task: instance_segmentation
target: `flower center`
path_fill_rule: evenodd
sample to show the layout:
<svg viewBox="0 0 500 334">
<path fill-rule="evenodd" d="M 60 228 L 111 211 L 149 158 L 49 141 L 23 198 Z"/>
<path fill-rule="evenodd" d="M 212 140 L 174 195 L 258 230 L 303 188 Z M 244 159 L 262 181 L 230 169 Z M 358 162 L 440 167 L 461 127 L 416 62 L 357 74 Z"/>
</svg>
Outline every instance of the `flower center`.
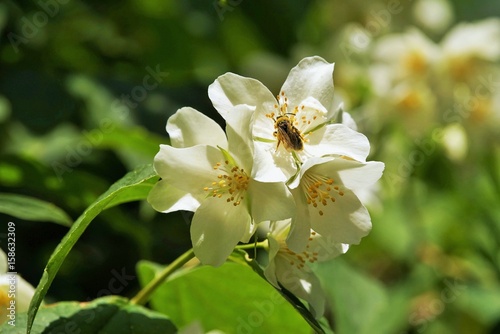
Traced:
<svg viewBox="0 0 500 334">
<path fill-rule="evenodd" d="M 298 112 L 305 109 L 304 105 L 295 106 L 291 112 L 288 111 L 288 99 L 286 96 L 284 90 L 278 95 L 276 96 L 278 103 L 274 105 L 274 111 L 265 115 L 276 122 L 276 115 L 281 116 L 291 115 L 289 118 L 293 126 L 299 129 L 302 127 L 309 125 L 313 122 L 318 118 L 318 112 L 308 112 L 300 117 L 301 118 L 296 118 Z"/>
<path fill-rule="evenodd" d="M 208 192 L 210 196 L 220 198 L 225 197 L 228 203 L 232 202 L 234 206 L 239 205 L 244 198 L 244 194 L 248 187 L 250 178 L 248 176 L 245 171 L 237 166 L 231 166 L 228 160 L 223 163 L 218 163 L 212 168 L 221 172 L 221 174 L 217 175 L 217 181 L 212 182 L 211 187 L 204 187 L 204 190 Z"/>
<path fill-rule="evenodd" d="M 309 242 L 313 240 L 313 238 L 317 233 L 311 230 L 311 234 L 309 238 L 308 242 L 304 251 L 300 253 L 296 253 L 289 249 L 286 244 L 284 240 L 280 243 L 280 251 L 282 255 L 288 259 L 290 265 L 295 267 L 300 270 L 304 269 L 306 262 L 313 263 L 318 260 L 318 252 L 314 252 L 309 250 L 310 246 Z"/>
<path fill-rule="evenodd" d="M 335 193 L 340 196 L 344 196 L 344 192 L 340 188 L 338 185 L 334 185 L 334 180 L 325 176 L 319 175 L 312 173 L 307 173 L 303 175 L 302 185 L 303 189 L 306 196 L 307 204 L 311 205 L 315 208 L 318 208 L 318 212 L 321 216 L 325 213 L 317 207 L 320 203 L 324 206 L 328 205 L 329 202 L 335 203 L 336 199 L 334 195 Z"/>
</svg>

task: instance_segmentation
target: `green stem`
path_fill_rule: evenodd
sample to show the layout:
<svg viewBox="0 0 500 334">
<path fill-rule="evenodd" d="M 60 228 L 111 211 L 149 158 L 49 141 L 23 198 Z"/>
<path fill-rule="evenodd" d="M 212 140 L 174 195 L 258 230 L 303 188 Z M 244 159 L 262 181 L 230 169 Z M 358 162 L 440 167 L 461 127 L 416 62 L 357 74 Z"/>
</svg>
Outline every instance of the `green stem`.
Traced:
<svg viewBox="0 0 500 334">
<path fill-rule="evenodd" d="M 246 249 L 263 248 L 265 249 L 269 247 L 267 239 L 263 241 L 249 244 L 239 245 L 238 245 L 234 248 L 239 249 L 241 249 L 245 250 Z"/>
<path fill-rule="evenodd" d="M 195 256 L 192 248 L 179 257 L 173 262 L 166 267 L 158 274 L 142 289 L 138 292 L 136 296 L 131 299 L 131 304 L 143 305 L 148 302 L 150 298 L 152 293 L 174 272 L 185 264 Z"/>
</svg>

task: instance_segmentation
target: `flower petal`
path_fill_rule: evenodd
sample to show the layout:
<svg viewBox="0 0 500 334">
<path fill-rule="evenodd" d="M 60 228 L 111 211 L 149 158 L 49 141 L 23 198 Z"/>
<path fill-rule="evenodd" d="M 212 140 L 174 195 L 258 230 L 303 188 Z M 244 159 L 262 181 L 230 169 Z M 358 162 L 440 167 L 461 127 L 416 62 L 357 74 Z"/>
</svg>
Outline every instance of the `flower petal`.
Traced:
<svg viewBox="0 0 500 334">
<path fill-rule="evenodd" d="M 314 166 L 314 172 L 319 174 L 326 175 L 334 179 L 339 181 L 339 183 L 352 190 L 356 190 L 362 188 L 366 188 L 372 185 L 381 178 L 385 166 L 383 162 L 373 161 L 361 163 L 357 161 L 349 160 L 340 158 L 337 158 L 325 164 Z"/>
<path fill-rule="evenodd" d="M 269 251 L 268 255 L 269 257 L 269 261 L 267 266 L 264 270 L 264 274 L 266 278 L 271 284 L 277 288 L 280 288 L 277 279 L 276 274 L 276 270 L 275 259 L 280 247 L 278 242 L 275 238 L 271 237 L 268 238 L 269 246 Z"/>
<path fill-rule="evenodd" d="M 297 269 L 296 267 L 290 266 L 288 259 L 279 255 L 275 258 L 275 268 L 277 279 L 281 285 L 296 296 L 308 302 L 312 308 L 313 314 L 316 318 L 320 318 L 324 314 L 325 294 L 322 288 L 319 280 L 311 270 L 307 266 L 301 270 Z"/>
<path fill-rule="evenodd" d="M 301 103 L 296 114 L 295 120 L 298 123 L 296 127 L 300 130 L 303 135 L 307 134 L 312 130 L 324 123 L 327 122 L 327 111 L 323 105 L 319 101 L 312 97 L 308 97 L 303 101 Z"/>
<path fill-rule="evenodd" d="M 365 161 L 369 153 L 370 148 L 368 139 L 362 134 L 352 130 L 348 127 L 342 124 L 330 124 L 319 129 L 309 134 L 307 143 L 305 146 L 306 153 L 315 156 L 322 156 L 330 154 L 343 155 L 359 161 Z"/>
<path fill-rule="evenodd" d="M 246 233 L 250 229 L 251 221 L 250 215 L 245 205 L 234 205 L 216 197 L 208 197 L 200 206 L 194 215 L 190 231 L 194 251 L 199 260 L 204 264 L 218 266 L 222 265 L 239 241 Z"/>
<path fill-rule="evenodd" d="M 289 104 L 292 108 L 299 105 L 302 101 L 311 96 L 318 100 L 328 111 L 333 107 L 333 91 L 334 93 L 333 78 L 334 64 L 326 62 L 322 57 L 315 56 L 306 58 L 300 61 L 298 65 L 291 70 L 282 88 L 282 90 L 288 98 Z"/>
<path fill-rule="evenodd" d="M 148 195 L 147 200 L 154 209 L 160 212 L 167 213 L 182 210 L 191 211 L 195 212 L 201 203 L 189 193 L 178 189 L 174 187 L 165 180 L 160 180 L 153 188 Z"/>
<path fill-rule="evenodd" d="M 250 172 L 253 164 L 253 146 L 254 146 L 251 134 L 252 116 L 253 118 L 254 108 L 246 105 L 239 105 L 234 107 L 232 112 L 227 114 L 225 119 L 226 121 L 226 130 L 229 144 L 228 148 L 229 152 L 232 152 L 234 157 L 243 168 Z"/>
<path fill-rule="evenodd" d="M 227 141 L 225 133 L 219 125 L 213 120 L 195 109 L 189 107 L 185 107 L 180 109 L 173 115 L 168 120 L 166 128 L 169 134 L 172 146 L 178 148 L 188 147 L 198 145 L 221 146 L 219 147 L 227 148 Z"/>
<path fill-rule="evenodd" d="M 317 209 L 311 205 L 307 205 L 310 223 L 313 230 L 325 237 L 330 238 L 332 242 L 337 243 L 358 244 L 362 238 L 370 233 L 371 227 L 371 219 L 367 210 L 352 191 L 345 189 L 342 196 L 337 196 L 335 203 L 328 203 L 324 206 L 320 204 Z M 319 214 L 319 208 L 323 212 L 323 216 Z"/>
<path fill-rule="evenodd" d="M 185 148 L 176 148 L 166 145 L 160 145 L 160 150 L 154 160 L 154 168 L 161 177 L 175 188 L 192 194 L 193 197 L 199 200 L 207 196 L 203 188 L 210 185 L 217 180 L 218 171 L 213 168 L 215 164 L 224 160 L 219 149 L 209 146 L 196 146 Z"/>
<path fill-rule="evenodd" d="M 311 232 L 311 225 L 309 215 L 308 207 L 304 197 L 300 193 L 301 189 L 293 189 L 292 192 L 294 196 L 296 203 L 296 211 L 294 219 L 292 219 L 291 224 L 291 228 L 287 238 L 286 242 L 290 250 L 294 251 L 295 253 L 299 253 L 303 252 L 306 247 L 308 243 Z"/>
<path fill-rule="evenodd" d="M 254 160 L 252 172 L 252 177 L 256 180 L 262 182 L 286 182 L 290 177 L 296 173 L 296 168 L 291 154 L 281 147 L 276 151 L 276 143 L 271 143 L 256 141 L 254 147 Z"/>
<path fill-rule="evenodd" d="M 33 286 L 19 275 L 16 275 L 16 288 L 15 303 L 15 307 L 18 312 L 23 312 L 28 310 L 31 300 L 33 297 L 35 290 Z M 5 303 L 9 302 L 8 294 L 11 293 L 11 275 L 0 275 L 0 295 Z M 7 307 L 7 304 L 2 303 L 2 307 Z M 6 316 L 5 313 L 2 315 Z M 3 322 L 3 318 L 1 322 Z M 6 300 L 4 298 L 5 296 Z"/>
<path fill-rule="evenodd" d="M 314 235 L 309 242 L 309 246 L 308 250 L 313 253 L 317 253 L 318 262 L 328 261 L 338 256 L 347 252 L 349 248 L 348 244 L 339 243 L 334 241 L 332 237 L 326 237 L 319 234 Z"/>
<path fill-rule="evenodd" d="M 273 107 L 276 102 L 274 95 L 259 81 L 251 78 L 243 77 L 233 73 L 226 73 L 215 80 L 209 87 L 208 94 L 214 106 L 224 119 L 232 110 L 234 106 L 243 104 L 256 107 L 257 110 L 261 109 L 268 110 L 266 113 L 273 110 Z"/>
<path fill-rule="evenodd" d="M 304 174 L 310 169 L 329 162 L 335 160 L 335 158 L 333 157 L 328 156 L 326 157 L 312 157 L 305 161 L 305 162 L 302 166 L 299 174 L 289 185 L 289 189 L 294 189 L 299 186 L 301 180 Z"/>
<path fill-rule="evenodd" d="M 279 182 L 269 183 L 265 183 L 252 180 L 251 179 L 248 192 L 251 202 L 250 206 L 252 212 L 252 216 L 256 223 L 269 220 L 271 221 L 282 220 L 287 218 L 291 218 L 294 214 L 295 208 L 294 198 L 284 183 Z"/>
<path fill-rule="evenodd" d="M 357 131 L 358 130 L 357 125 L 353 118 L 352 117 L 348 112 L 342 111 L 342 124 L 346 125 L 346 126 L 355 131 Z"/>
</svg>

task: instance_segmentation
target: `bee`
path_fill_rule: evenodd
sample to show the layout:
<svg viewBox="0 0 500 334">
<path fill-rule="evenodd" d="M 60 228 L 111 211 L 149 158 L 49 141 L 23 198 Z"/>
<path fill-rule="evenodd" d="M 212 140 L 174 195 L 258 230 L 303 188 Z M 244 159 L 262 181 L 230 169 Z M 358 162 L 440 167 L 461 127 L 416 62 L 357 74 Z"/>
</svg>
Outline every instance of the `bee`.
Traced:
<svg viewBox="0 0 500 334">
<path fill-rule="evenodd" d="M 274 125 L 276 130 L 273 134 L 278 140 L 276 150 L 278 149 L 281 143 L 283 143 L 283 146 L 289 151 L 299 151 L 303 150 L 304 139 L 301 134 L 299 130 L 292 124 L 292 120 L 285 114 L 277 117 Z"/>
</svg>

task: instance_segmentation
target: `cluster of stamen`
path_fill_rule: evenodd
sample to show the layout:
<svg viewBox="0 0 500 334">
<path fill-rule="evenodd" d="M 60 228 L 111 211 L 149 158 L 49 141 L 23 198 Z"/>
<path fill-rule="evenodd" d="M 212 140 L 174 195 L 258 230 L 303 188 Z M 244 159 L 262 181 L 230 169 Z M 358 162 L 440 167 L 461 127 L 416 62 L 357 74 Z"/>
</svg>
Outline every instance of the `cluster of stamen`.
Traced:
<svg viewBox="0 0 500 334">
<path fill-rule="evenodd" d="M 309 242 L 313 240 L 313 238 L 317 233 L 311 230 L 311 234 L 309 238 L 308 242 L 304 251 L 300 253 L 296 253 L 291 250 L 287 247 L 286 243 L 284 241 L 280 246 L 280 250 L 285 257 L 289 260 L 290 265 L 295 267 L 300 270 L 304 268 L 307 262 L 312 263 L 316 262 L 318 259 L 318 252 L 311 251 Z"/>
<path fill-rule="evenodd" d="M 288 112 L 288 98 L 286 97 L 284 92 L 279 93 L 281 94 L 276 96 L 278 102 L 279 103 L 274 105 L 274 109 L 276 110 L 270 113 L 266 114 L 266 117 L 270 118 L 274 120 L 277 114 L 281 116 L 289 114 L 287 115 L 295 116 L 299 109 L 298 105 L 294 107 L 293 112 Z M 299 124 L 297 122 L 293 122 L 294 126 L 295 125 Z M 304 108 L 302 105 L 302 109 Z"/>
<path fill-rule="evenodd" d="M 204 187 L 204 190 L 208 192 L 210 196 L 220 198 L 225 197 L 227 203 L 231 203 L 235 206 L 239 205 L 244 198 L 244 194 L 248 187 L 249 183 L 249 178 L 245 171 L 237 166 L 231 166 L 228 160 L 223 163 L 218 163 L 213 167 L 214 169 L 223 172 L 217 176 L 218 181 L 213 181 L 210 187 Z"/>
<path fill-rule="evenodd" d="M 295 118 L 295 117 L 299 111 L 303 111 L 306 107 L 303 105 L 295 106 L 291 112 L 288 111 L 288 99 L 286 96 L 284 90 L 278 95 L 276 96 L 278 103 L 274 105 L 274 111 L 265 115 L 267 117 L 276 121 L 275 115 L 281 116 L 286 115 L 290 115 L 290 119 L 293 125 L 298 128 L 302 125 L 307 125 L 311 124 L 311 122 L 316 120 L 318 116 L 314 114 L 302 115 L 299 120 Z"/>
<path fill-rule="evenodd" d="M 306 115 L 303 115 L 300 119 L 303 125 L 310 125 L 312 121 L 314 121 L 316 120 L 318 116 L 317 115 L 313 115 L 308 119 Z M 303 111 L 304 107 L 304 106 L 302 106 L 301 108 Z"/>
<path fill-rule="evenodd" d="M 315 208 L 318 208 L 319 215 L 322 216 L 324 213 L 319 207 L 320 204 L 324 206 L 328 205 L 329 202 L 334 203 L 336 202 L 336 198 L 333 194 L 337 194 L 340 196 L 344 196 L 344 193 L 338 185 L 334 185 L 334 179 L 323 176 L 311 173 L 306 173 L 303 177 L 303 189 L 304 187 L 307 203 Z"/>
</svg>

